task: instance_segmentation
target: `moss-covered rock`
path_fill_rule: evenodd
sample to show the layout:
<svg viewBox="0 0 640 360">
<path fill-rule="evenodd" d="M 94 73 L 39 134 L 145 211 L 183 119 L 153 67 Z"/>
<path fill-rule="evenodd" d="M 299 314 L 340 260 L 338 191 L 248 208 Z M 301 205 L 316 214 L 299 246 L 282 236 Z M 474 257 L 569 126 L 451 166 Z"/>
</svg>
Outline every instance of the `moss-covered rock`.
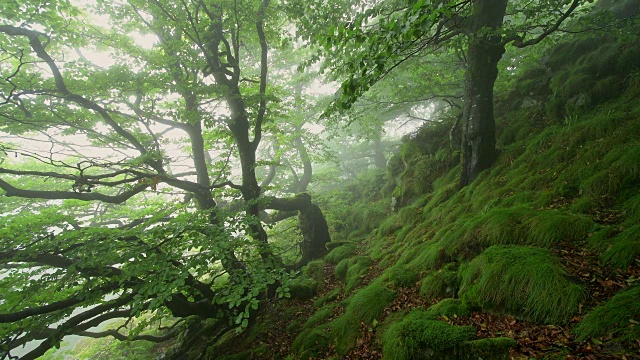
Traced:
<svg viewBox="0 0 640 360">
<path fill-rule="evenodd" d="M 321 327 L 312 328 L 304 330 L 297 336 L 292 345 L 292 350 L 297 354 L 297 358 L 304 359 L 312 357 L 321 357 L 330 346 L 332 339 L 331 340 L 330 329 L 326 326 L 319 326 Z"/>
<path fill-rule="evenodd" d="M 316 294 L 318 290 L 319 286 L 319 282 L 313 279 L 308 278 L 303 276 L 292 280 L 289 284 L 289 290 L 292 298 L 299 299 L 309 299 L 313 298 Z"/>
<path fill-rule="evenodd" d="M 472 327 L 465 327 L 453 326 L 441 321 L 433 320 L 429 313 L 423 310 L 414 310 L 401 320 L 390 327 L 383 336 L 383 355 L 385 359 L 393 360 L 430 359 L 440 359 L 451 358 L 456 353 L 461 351 L 463 343 L 474 338 L 476 330 Z"/>
</svg>

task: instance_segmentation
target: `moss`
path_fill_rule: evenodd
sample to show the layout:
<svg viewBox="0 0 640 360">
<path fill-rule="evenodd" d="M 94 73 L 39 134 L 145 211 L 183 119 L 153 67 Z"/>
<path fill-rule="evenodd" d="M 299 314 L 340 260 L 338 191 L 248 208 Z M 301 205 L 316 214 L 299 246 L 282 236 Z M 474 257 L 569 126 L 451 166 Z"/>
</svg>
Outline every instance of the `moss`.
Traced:
<svg viewBox="0 0 640 360">
<path fill-rule="evenodd" d="M 445 316 L 449 317 L 462 316 L 466 316 L 470 315 L 470 310 L 468 306 L 459 299 L 446 298 L 428 308 L 428 313 L 437 316 Z"/>
<path fill-rule="evenodd" d="M 557 211 L 538 211 L 532 216 L 525 220 L 523 225 L 526 229 L 527 244 L 543 247 L 550 247 L 560 242 L 574 242 L 583 240 L 594 227 L 595 225 L 592 220 L 585 216 L 580 215 L 568 214 Z"/>
<path fill-rule="evenodd" d="M 463 351 L 469 354 L 468 358 L 473 359 L 502 360 L 506 360 L 510 359 L 510 350 L 516 346 L 517 344 L 514 339 L 506 337 L 501 337 L 497 338 L 489 338 L 467 341 L 462 344 Z"/>
<path fill-rule="evenodd" d="M 611 243 L 611 239 L 615 234 L 615 230 L 610 227 L 599 229 L 599 230 L 593 233 L 589 237 L 587 241 L 587 246 L 590 250 L 595 251 L 601 253 L 605 251 L 609 247 Z"/>
<path fill-rule="evenodd" d="M 433 241 L 434 242 L 428 242 L 414 248 L 416 254 L 407 265 L 414 269 L 419 273 L 434 269 L 439 267 L 444 263 L 448 262 L 449 259 L 443 246 L 437 242 Z"/>
<path fill-rule="evenodd" d="M 636 221 L 640 222 L 640 191 L 635 190 L 633 195 L 628 197 L 626 201 L 624 202 L 623 207 Z"/>
<path fill-rule="evenodd" d="M 361 284 L 362 280 L 368 271 L 370 266 L 372 262 L 371 258 L 367 256 L 358 256 L 349 260 L 348 267 L 344 277 L 345 285 L 345 291 L 349 292 L 357 287 Z"/>
<path fill-rule="evenodd" d="M 297 358 L 305 359 L 312 357 L 321 357 L 330 346 L 331 340 L 330 330 L 327 325 L 314 328 L 304 330 L 296 337 L 292 344 L 292 350 L 298 355 Z"/>
<path fill-rule="evenodd" d="M 582 197 L 577 200 L 571 205 L 570 210 L 577 213 L 587 213 L 591 211 L 597 207 L 598 206 L 597 204 L 592 198 L 588 197 Z"/>
<path fill-rule="evenodd" d="M 325 296 L 317 298 L 314 302 L 313 305 L 314 308 L 319 308 L 331 302 L 333 302 L 339 297 L 342 290 L 341 288 L 335 288 L 327 293 Z"/>
<path fill-rule="evenodd" d="M 391 235 L 403 227 L 397 215 L 389 217 L 383 221 L 378 229 L 378 237 L 385 237 Z"/>
<path fill-rule="evenodd" d="M 408 288 L 413 287 L 418 280 L 419 279 L 417 271 L 412 268 L 405 265 L 396 265 L 386 270 L 382 276 L 387 279 L 390 285 L 395 288 Z"/>
<path fill-rule="evenodd" d="M 321 260 L 310 261 L 304 268 L 303 271 L 303 275 L 307 277 L 315 280 L 321 283 L 324 277 L 324 262 Z"/>
<path fill-rule="evenodd" d="M 302 327 L 303 331 L 310 328 L 315 327 L 320 324 L 323 323 L 332 315 L 338 304 L 332 303 L 334 304 L 328 304 L 317 310 L 314 314 L 310 316 Z"/>
<path fill-rule="evenodd" d="M 611 334 L 614 339 L 631 341 L 640 338 L 640 300 L 640 286 L 636 285 L 618 293 L 610 299 L 604 304 L 596 308 L 592 311 L 575 327 L 573 331 L 576 335 L 577 340 L 582 341 L 586 340 L 590 338 L 599 337 Z"/>
<path fill-rule="evenodd" d="M 494 246 L 489 248 L 469 263 L 462 266 L 460 270 L 461 284 L 460 297 L 471 304 L 480 306 L 483 310 L 504 311 L 534 322 L 564 323 L 576 312 L 580 303 L 586 297 L 582 287 L 570 281 L 556 258 L 548 250 L 519 246 Z"/>
<path fill-rule="evenodd" d="M 324 260 L 329 263 L 336 264 L 340 262 L 341 260 L 345 259 L 354 255 L 356 251 L 356 246 L 351 243 L 347 243 L 334 249 L 325 256 Z"/>
<path fill-rule="evenodd" d="M 635 225 L 622 232 L 612 239 L 612 245 L 607 251 L 602 254 L 602 258 L 605 263 L 616 268 L 625 268 L 634 263 L 635 259 L 640 255 L 640 225 Z"/>
<path fill-rule="evenodd" d="M 405 225 L 411 225 L 411 226 L 415 225 L 422 220 L 420 209 L 412 206 L 408 206 L 401 209 L 398 214 L 400 219 L 401 223 Z"/>
<path fill-rule="evenodd" d="M 459 280 L 456 271 L 440 269 L 427 275 L 422 281 L 420 289 L 420 295 L 427 300 L 432 300 L 438 298 L 455 296 L 457 294 L 459 286 Z"/>
<path fill-rule="evenodd" d="M 330 242 L 329 242 L 325 245 L 327 249 L 328 250 L 330 251 L 336 248 L 344 245 L 349 244 L 349 242 L 343 241 L 332 241 Z"/>
<path fill-rule="evenodd" d="M 221 360 L 249 360 L 253 358 L 252 356 L 252 352 L 250 351 L 246 351 L 235 354 L 214 357 Z"/>
<path fill-rule="evenodd" d="M 309 299 L 313 298 L 316 294 L 319 286 L 319 282 L 313 279 L 308 278 L 304 277 L 300 277 L 293 280 L 289 283 L 291 298 L 298 299 Z"/>
<path fill-rule="evenodd" d="M 344 355 L 355 345 L 357 336 L 360 330 L 360 323 L 370 324 L 381 315 L 384 309 L 394 300 L 396 296 L 395 292 L 383 285 L 381 281 L 376 281 L 353 294 L 349 300 L 344 314 L 340 317 L 332 321 L 329 325 L 332 330 L 332 335 L 336 343 L 336 350 L 339 355 Z"/>
<path fill-rule="evenodd" d="M 401 320 L 390 327 L 383 336 L 383 358 L 391 360 L 418 359 L 441 359 L 446 358 L 459 351 L 464 342 L 473 339 L 476 330 L 472 327 L 463 327 L 453 326 L 443 322 L 430 319 L 430 315 L 425 310 L 414 310 Z"/>
</svg>

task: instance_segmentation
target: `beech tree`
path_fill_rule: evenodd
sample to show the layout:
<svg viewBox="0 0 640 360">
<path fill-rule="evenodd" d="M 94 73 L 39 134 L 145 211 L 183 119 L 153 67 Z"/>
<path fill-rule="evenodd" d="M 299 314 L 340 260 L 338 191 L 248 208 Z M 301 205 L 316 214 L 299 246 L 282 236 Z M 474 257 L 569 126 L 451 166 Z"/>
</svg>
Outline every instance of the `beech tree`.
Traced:
<svg viewBox="0 0 640 360">
<path fill-rule="evenodd" d="M 370 1 L 359 4 L 348 1 L 326 4 L 320 1 L 314 1 L 298 11 L 305 34 L 322 47 L 324 66 L 345 78 L 335 103 L 337 109 L 348 109 L 372 86 L 381 79 L 393 73 L 394 69 L 409 59 L 427 54 L 451 51 L 464 46 L 465 73 L 463 103 L 461 156 L 462 160 L 461 187 L 475 180 L 479 172 L 493 165 L 497 155 L 495 145 L 495 121 L 493 111 L 493 91 L 498 72 L 498 64 L 508 46 L 520 48 L 535 45 L 559 29 L 563 22 L 593 1 L 585 0 L 533 1 L 526 2 L 515 0 L 467 0 L 453 1 L 431 0 Z M 311 19 L 318 16 L 328 19 L 322 26 Z"/>
<path fill-rule="evenodd" d="M 20 358 L 35 359 L 70 334 L 162 341 L 174 333 L 159 337 L 109 331 L 91 332 L 92 327 L 113 318 L 155 314 L 151 321 L 171 315 L 177 318 L 192 316 L 217 320 L 220 334 L 235 326 L 243 326 L 268 290 L 284 296 L 287 271 L 325 254 L 329 230 L 320 210 L 306 193 L 279 199 L 262 189 L 255 170 L 261 165 L 257 154 L 267 126 L 278 128 L 269 110 L 280 100 L 269 88 L 270 53 L 282 39 L 283 8 L 266 0 L 209 1 L 205 0 L 97 2 L 93 16 L 63 0 L 44 3 L 33 1 L 1 3 L 0 50 L 2 61 L 0 80 L 0 131 L 12 137 L 0 144 L 0 188 L 2 192 L 2 242 L 0 246 L 0 288 L 1 358 L 11 357 L 11 351 L 35 339 L 41 343 Z M 303 238 L 301 262 L 287 267 L 272 250 L 260 214 L 267 209 L 298 212 Z M 217 205 L 219 199 L 239 199 L 241 214 Z M 91 24 L 97 15 L 108 19 L 111 31 Z M 96 56 L 110 57 L 112 65 L 96 63 Z"/>
</svg>

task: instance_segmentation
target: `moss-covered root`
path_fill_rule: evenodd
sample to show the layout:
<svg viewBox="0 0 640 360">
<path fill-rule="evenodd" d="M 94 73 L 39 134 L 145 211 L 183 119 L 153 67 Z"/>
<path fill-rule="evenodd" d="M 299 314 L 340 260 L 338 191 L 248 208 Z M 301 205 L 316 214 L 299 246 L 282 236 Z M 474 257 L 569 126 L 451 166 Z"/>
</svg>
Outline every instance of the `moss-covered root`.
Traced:
<svg viewBox="0 0 640 360">
<path fill-rule="evenodd" d="M 614 339 L 623 341 L 640 339 L 640 285 L 621 291 L 604 304 L 598 307 L 591 312 L 575 327 L 574 332 L 578 340 L 586 340 L 590 338 L 604 336 L 610 333 Z"/>
<path fill-rule="evenodd" d="M 468 263 L 460 268 L 461 286 L 459 294 L 462 299 L 472 305 L 488 310 L 506 312 L 531 321 L 553 323 L 565 323 L 576 312 L 585 295 L 583 288 L 569 280 L 556 257 L 544 249 L 521 246 L 492 246 Z"/>
<path fill-rule="evenodd" d="M 478 359 L 478 358 L 495 360 L 508 359 L 510 347 L 515 346 L 515 340 L 504 338 L 473 340 L 475 333 L 474 328 L 465 326 L 454 326 L 438 320 L 434 320 L 433 315 L 430 311 L 420 310 L 414 310 L 398 322 L 389 327 L 382 338 L 384 359 L 392 360 L 425 359 Z"/>
</svg>

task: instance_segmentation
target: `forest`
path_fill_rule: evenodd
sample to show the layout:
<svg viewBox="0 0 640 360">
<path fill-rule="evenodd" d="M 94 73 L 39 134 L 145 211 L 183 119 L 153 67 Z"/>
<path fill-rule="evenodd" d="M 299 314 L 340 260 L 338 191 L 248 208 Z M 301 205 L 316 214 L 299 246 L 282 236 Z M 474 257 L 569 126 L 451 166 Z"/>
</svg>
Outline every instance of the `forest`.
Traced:
<svg viewBox="0 0 640 360">
<path fill-rule="evenodd" d="M 0 359 L 66 360 L 293 359 L 640 359 L 640 0 L 0 0 Z"/>
</svg>

